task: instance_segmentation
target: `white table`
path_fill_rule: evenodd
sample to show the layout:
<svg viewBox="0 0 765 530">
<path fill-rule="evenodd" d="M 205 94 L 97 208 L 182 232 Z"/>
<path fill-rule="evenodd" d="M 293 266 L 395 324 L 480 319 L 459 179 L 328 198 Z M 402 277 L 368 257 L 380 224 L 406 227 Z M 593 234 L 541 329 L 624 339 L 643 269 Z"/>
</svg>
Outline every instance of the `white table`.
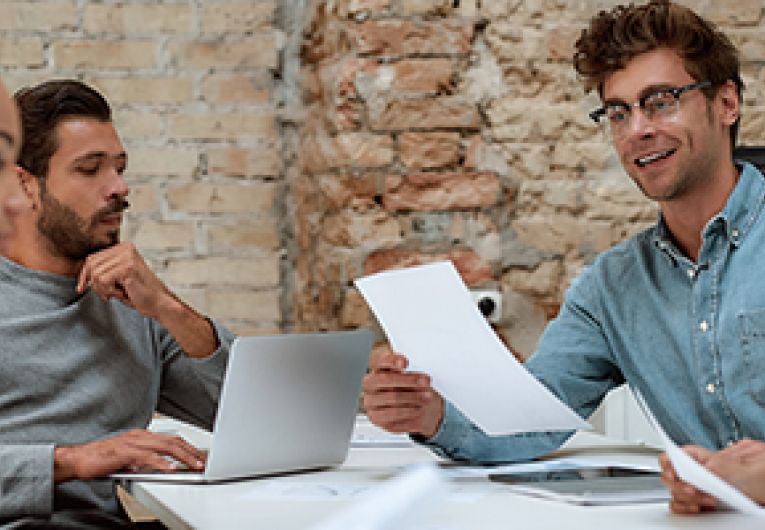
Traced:
<svg viewBox="0 0 765 530">
<path fill-rule="evenodd" d="M 377 485 L 399 472 L 402 466 L 434 460 L 433 455 L 424 448 L 352 448 L 345 464 L 333 470 L 215 485 L 198 486 L 149 483 L 132 483 L 131 490 L 136 499 L 157 515 L 171 529 L 233 529 L 246 528 L 276 530 L 307 529 L 355 501 L 347 490 Z M 425 514 L 416 528 L 424 530 L 554 529 L 563 527 L 568 530 L 619 529 L 710 529 L 733 528 L 737 530 L 762 529 L 765 521 L 733 513 L 713 513 L 696 516 L 673 516 L 665 503 L 604 507 L 585 507 L 538 499 L 513 493 L 501 484 L 493 484 L 483 479 L 459 480 L 459 491 Z M 655 462 L 655 456 L 612 442 L 596 435 L 579 434 L 568 447 L 567 452 L 612 455 L 637 462 Z M 341 494 L 333 497 L 325 490 L 331 486 Z M 298 497 L 285 497 L 284 492 L 289 490 Z"/>
</svg>

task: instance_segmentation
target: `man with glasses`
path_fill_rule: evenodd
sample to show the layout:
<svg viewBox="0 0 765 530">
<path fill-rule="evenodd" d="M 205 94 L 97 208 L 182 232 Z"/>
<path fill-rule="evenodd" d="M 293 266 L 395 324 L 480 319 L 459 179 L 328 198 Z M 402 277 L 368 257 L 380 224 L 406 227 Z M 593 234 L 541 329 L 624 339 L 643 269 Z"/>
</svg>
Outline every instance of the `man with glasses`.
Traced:
<svg viewBox="0 0 765 530">
<path fill-rule="evenodd" d="M 746 438 L 765 438 L 765 377 L 756 376 L 765 364 L 765 285 L 760 276 L 765 264 L 765 178 L 750 164 L 733 162 L 732 153 L 738 127 L 742 89 L 737 52 L 727 37 L 688 8 L 662 0 L 654 0 L 643 6 L 619 6 L 595 16 L 576 44 L 574 64 L 587 90 L 597 90 L 604 104 L 590 116 L 605 125 L 627 174 L 662 210 L 656 225 L 600 255 L 570 286 L 558 317 L 548 326 L 534 355 L 526 362 L 527 369 L 584 418 L 590 415 L 610 390 L 625 382 L 639 390 L 672 439 L 717 450 Z M 371 421 L 392 432 L 407 432 L 442 455 L 457 459 L 491 462 L 531 459 L 557 447 L 573 433 L 537 433 L 489 437 L 431 388 L 427 375 L 407 372 L 405 356 L 387 351 L 376 356 L 364 384 L 364 404 Z M 692 511 L 675 502 L 675 511 Z"/>
</svg>

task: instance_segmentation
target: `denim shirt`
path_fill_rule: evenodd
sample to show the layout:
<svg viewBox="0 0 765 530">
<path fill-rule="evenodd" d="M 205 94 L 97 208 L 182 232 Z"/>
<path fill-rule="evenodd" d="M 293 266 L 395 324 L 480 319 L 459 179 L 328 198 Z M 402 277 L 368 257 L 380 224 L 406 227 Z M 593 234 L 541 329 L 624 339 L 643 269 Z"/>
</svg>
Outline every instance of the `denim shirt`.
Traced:
<svg viewBox="0 0 765 530">
<path fill-rule="evenodd" d="M 639 390 L 669 436 L 679 444 L 692 443 L 714 449 L 746 437 L 765 440 L 765 276 L 765 216 L 761 215 L 765 196 L 765 177 L 751 165 L 744 163 L 740 177 L 723 210 L 708 221 L 703 231 L 698 261 L 694 263 L 675 246 L 662 219 L 653 227 L 603 253 L 571 284 L 558 317 L 548 325 L 533 356 L 526 363 L 527 369 L 582 417 L 588 417 L 611 389 L 625 382 Z M 446 402 L 443 421 L 436 435 L 424 443 L 446 457 L 479 461 L 513 461 L 533 458 L 558 447 L 573 432 L 541 433 L 488 437 L 450 403 Z M 497 406 L 524 406 L 519 402 Z"/>
</svg>

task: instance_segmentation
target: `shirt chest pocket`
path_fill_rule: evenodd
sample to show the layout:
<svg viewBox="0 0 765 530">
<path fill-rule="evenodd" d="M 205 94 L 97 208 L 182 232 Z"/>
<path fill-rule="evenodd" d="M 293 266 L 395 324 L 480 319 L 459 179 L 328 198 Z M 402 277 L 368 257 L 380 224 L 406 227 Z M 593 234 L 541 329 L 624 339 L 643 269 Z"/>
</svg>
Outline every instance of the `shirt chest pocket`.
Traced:
<svg viewBox="0 0 765 530">
<path fill-rule="evenodd" d="M 745 365 L 748 385 L 753 399 L 761 405 L 765 406 L 765 308 L 742 312 L 738 314 L 743 357 Z"/>
</svg>

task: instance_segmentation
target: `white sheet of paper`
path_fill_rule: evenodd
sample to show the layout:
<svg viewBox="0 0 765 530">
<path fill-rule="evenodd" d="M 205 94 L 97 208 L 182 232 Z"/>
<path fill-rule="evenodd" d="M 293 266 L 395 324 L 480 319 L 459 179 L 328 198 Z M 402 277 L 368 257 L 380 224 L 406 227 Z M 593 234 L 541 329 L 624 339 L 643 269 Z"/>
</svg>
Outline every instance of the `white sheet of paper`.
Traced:
<svg viewBox="0 0 765 530">
<path fill-rule="evenodd" d="M 666 453 L 673 465 L 676 473 L 682 480 L 715 497 L 733 509 L 749 514 L 765 517 L 765 510 L 738 490 L 707 469 L 680 448 L 669 437 L 655 418 L 639 391 L 635 390 L 634 393 L 637 401 L 644 413 L 659 435 L 663 442 Z"/>
<path fill-rule="evenodd" d="M 437 505 L 449 492 L 448 483 L 440 471 L 432 463 L 413 468 L 368 491 L 355 502 L 332 517 L 314 526 L 311 530 L 342 530 L 353 529 L 376 530 L 396 530 L 407 527 L 408 523 L 427 510 Z"/>
<path fill-rule="evenodd" d="M 410 362 L 409 369 L 429 374 L 434 388 L 449 400 L 488 434 L 495 435 L 542 431 L 587 429 L 591 426 L 556 397 L 519 364 L 490 327 L 475 305 L 469 292 L 451 262 L 438 262 L 410 268 L 388 271 L 358 279 L 355 283 L 379 321 L 394 350 L 407 356 Z"/>
</svg>

